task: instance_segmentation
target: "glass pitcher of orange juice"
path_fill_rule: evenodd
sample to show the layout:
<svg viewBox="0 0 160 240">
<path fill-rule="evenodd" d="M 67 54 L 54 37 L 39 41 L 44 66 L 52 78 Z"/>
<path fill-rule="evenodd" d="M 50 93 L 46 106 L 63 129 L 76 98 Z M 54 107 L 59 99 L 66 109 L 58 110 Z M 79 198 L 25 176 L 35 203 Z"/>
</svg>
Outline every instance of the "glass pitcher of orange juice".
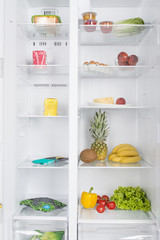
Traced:
<svg viewBox="0 0 160 240">
<path fill-rule="evenodd" d="M 44 116 L 56 116 L 58 115 L 57 111 L 58 105 L 58 100 L 55 98 L 46 98 L 44 101 Z"/>
</svg>

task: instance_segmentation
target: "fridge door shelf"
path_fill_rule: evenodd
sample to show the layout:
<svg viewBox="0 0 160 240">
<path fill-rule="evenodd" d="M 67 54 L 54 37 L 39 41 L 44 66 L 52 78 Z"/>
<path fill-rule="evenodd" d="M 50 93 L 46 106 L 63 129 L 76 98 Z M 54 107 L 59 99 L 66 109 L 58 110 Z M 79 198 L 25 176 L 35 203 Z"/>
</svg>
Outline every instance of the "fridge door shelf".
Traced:
<svg viewBox="0 0 160 240">
<path fill-rule="evenodd" d="M 68 66 L 60 65 L 19 65 L 17 66 L 22 72 L 27 73 L 31 75 L 68 75 L 69 73 L 69 71 Z"/>
<path fill-rule="evenodd" d="M 109 66 L 101 67 L 95 66 L 97 67 L 92 67 L 84 66 L 80 67 L 80 70 L 81 78 L 137 78 L 141 76 L 149 70 L 153 68 L 153 66 L 138 65 L 136 66 Z"/>
<path fill-rule="evenodd" d="M 112 27 L 112 32 L 104 34 L 101 30 L 102 25 L 81 25 L 79 26 L 80 38 L 80 44 L 83 46 L 92 46 L 119 45 L 137 45 L 141 43 L 143 39 L 147 37 L 148 35 L 152 34 L 152 31 L 156 29 L 155 25 L 150 24 L 142 25 L 120 24 L 122 25 L 114 25 L 114 27 Z M 91 30 L 94 32 L 89 32 Z"/>
<path fill-rule="evenodd" d="M 137 169 L 153 168 L 153 166 L 147 162 L 143 160 L 138 161 L 140 162 L 135 163 L 125 164 L 110 161 L 106 160 L 108 161 L 100 161 L 96 160 L 96 161 L 89 163 L 85 163 L 81 161 L 79 161 L 79 168 L 82 169 L 111 169 L 115 168 L 115 169 L 119 168 L 117 169 L 125 169 L 132 168 L 130 169 L 135 169 L 139 168 Z"/>
<path fill-rule="evenodd" d="M 69 25 L 68 23 L 64 24 L 65 23 L 47 24 L 43 24 L 25 23 L 19 23 L 17 26 L 26 37 L 30 39 L 35 39 L 40 40 L 38 39 L 59 40 L 68 40 L 69 38 Z"/>
<path fill-rule="evenodd" d="M 93 209 L 86 209 L 82 207 L 79 205 L 78 219 L 78 223 L 82 223 L 103 224 L 125 224 L 129 223 L 136 224 L 155 224 L 156 222 L 156 220 L 154 214 L 151 212 L 138 211 L 122 210 L 108 210 L 106 211 L 102 214 L 98 213 L 95 208 Z"/>
<path fill-rule="evenodd" d="M 106 0 L 108 1 L 102 0 L 90 0 L 91 6 L 95 8 L 101 8 L 116 7 L 116 8 L 119 7 L 138 7 L 142 4 L 143 0 L 129 0 L 131 1 L 124 0 L 118 1 L 120 0 Z"/>
<path fill-rule="evenodd" d="M 33 161 L 29 160 L 26 160 L 24 161 L 19 164 L 18 164 L 17 168 L 22 169 L 54 169 L 58 170 L 62 169 L 63 170 L 68 169 L 68 161 L 63 161 L 55 162 L 47 165 L 35 164 L 31 162 Z"/>
<path fill-rule="evenodd" d="M 33 210 L 32 208 L 23 206 L 20 206 L 17 211 L 15 215 L 13 216 L 13 220 L 41 220 L 46 221 L 48 220 L 53 221 L 51 220 L 60 221 L 67 221 L 68 211 L 67 207 L 66 207 L 62 209 L 58 209 L 51 212 L 46 213 L 39 211 Z M 67 201 L 62 201 L 65 202 Z"/>
</svg>

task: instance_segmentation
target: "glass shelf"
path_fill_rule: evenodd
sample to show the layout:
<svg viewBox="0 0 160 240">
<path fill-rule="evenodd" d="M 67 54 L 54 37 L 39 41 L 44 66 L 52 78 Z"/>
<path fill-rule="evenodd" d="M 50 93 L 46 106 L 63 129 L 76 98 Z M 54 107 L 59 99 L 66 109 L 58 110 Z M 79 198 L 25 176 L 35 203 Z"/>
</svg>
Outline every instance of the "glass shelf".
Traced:
<svg viewBox="0 0 160 240">
<path fill-rule="evenodd" d="M 21 118 L 39 118 L 46 119 L 51 118 L 55 119 L 64 118 L 68 119 L 70 117 L 68 115 L 64 116 L 66 115 L 62 116 L 64 115 L 53 116 L 49 116 L 37 115 L 19 115 L 16 117 Z"/>
<path fill-rule="evenodd" d="M 153 68 L 153 66 L 142 66 L 138 65 L 136 66 L 109 66 L 101 67 L 95 66 L 97 67 L 84 66 L 80 67 L 80 71 L 82 79 L 83 78 L 135 78 L 139 77 L 148 71 L 148 70 Z"/>
<path fill-rule="evenodd" d="M 17 168 L 22 169 L 68 169 L 68 161 L 61 161 L 53 163 L 48 165 L 43 165 L 31 163 L 33 162 L 29 160 L 27 160 L 23 162 L 19 164 L 18 164 Z"/>
<path fill-rule="evenodd" d="M 92 223 L 101 224 L 105 223 L 106 224 L 110 224 L 115 223 L 113 224 L 119 223 L 117 224 L 121 223 L 126 224 L 124 223 L 147 224 L 152 224 L 156 222 L 154 214 L 151 212 L 138 211 L 124 210 L 110 210 L 106 211 L 102 214 L 98 213 L 95 208 L 93 209 L 86 209 L 82 207 L 79 205 L 78 223 Z"/>
<path fill-rule="evenodd" d="M 97 8 L 113 7 L 137 7 L 141 5 L 143 1 L 144 0 L 120 0 L 122 1 L 116 0 L 97 0 L 99 1 L 95 0 L 90 0 L 91 4 L 92 7 Z"/>
<path fill-rule="evenodd" d="M 46 220 L 46 221 L 49 220 L 63 221 L 67 221 L 67 207 L 66 207 L 62 209 L 57 209 L 51 212 L 43 213 L 45 212 L 37 211 L 29 207 L 21 206 L 20 206 L 17 211 L 15 215 L 13 216 L 13 220 Z M 66 201 L 60 200 L 61 201 L 65 203 L 66 203 Z"/>
<path fill-rule="evenodd" d="M 146 25 L 140 25 L 122 24 L 120 25 L 114 25 L 114 27 L 112 27 L 112 32 L 110 33 L 104 33 L 100 30 L 102 26 L 98 25 L 81 25 L 79 26 L 80 30 L 80 44 L 83 46 L 92 46 L 97 45 L 95 46 L 104 45 L 137 45 L 142 42 L 143 39 L 150 33 L 151 33 L 155 26 L 155 25 L 150 24 Z M 92 32 L 88 32 L 85 30 L 89 29 L 88 30 L 95 28 L 96 26 L 96 30 Z"/>
<path fill-rule="evenodd" d="M 31 0 L 26 1 L 30 4 L 28 5 L 35 8 L 36 7 L 41 7 L 46 8 L 46 4 L 47 6 L 48 8 L 63 7 L 69 7 L 69 0 L 60 0 L 62 1 L 58 0 L 47 0 L 47 3 L 46 2 L 46 0 L 33 0 L 35 1 Z"/>
<path fill-rule="evenodd" d="M 153 168 L 153 166 L 146 162 L 147 161 L 142 160 L 136 163 L 125 164 L 121 163 L 114 162 L 110 161 L 97 161 L 99 160 L 89 163 L 85 163 L 81 161 L 79 161 L 79 168 L 82 169 L 111 169 L 116 168 L 121 169 L 125 169 L 132 168 L 130 169 L 136 168 L 134 169 L 138 168 L 140 169 L 149 168 Z"/>
<path fill-rule="evenodd" d="M 69 73 L 69 68 L 68 66 L 60 65 L 18 65 L 17 67 L 22 71 L 29 74 L 36 75 L 43 75 L 41 74 L 50 75 L 68 75 Z"/>
<path fill-rule="evenodd" d="M 69 25 L 68 23 L 64 24 L 65 23 L 47 24 L 43 24 L 25 23 L 20 23 L 16 26 L 23 32 L 27 38 L 31 39 L 35 39 L 40 40 L 40 39 L 57 40 L 68 40 L 69 38 Z"/>
<path fill-rule="evenodd" d="M 80 110 L 86 110 L 99 109 L 114 110 L 131 110 L 144 109 L 148 109 L 146 110 L 150 109 L 150 108 L 146 106 L 126 105 L 128 104 L 124 105 L 104 104 L 95 104 L 89 103 L 88 105 L 80 106 L 79 107 Z"/>
</svg>

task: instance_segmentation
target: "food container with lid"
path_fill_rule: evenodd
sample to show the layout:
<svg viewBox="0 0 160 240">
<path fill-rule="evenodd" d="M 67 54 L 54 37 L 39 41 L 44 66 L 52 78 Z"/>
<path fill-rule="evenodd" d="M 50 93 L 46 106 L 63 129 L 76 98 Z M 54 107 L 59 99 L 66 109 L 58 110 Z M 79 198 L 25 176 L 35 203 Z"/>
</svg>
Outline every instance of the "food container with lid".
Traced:
<svg viewBox="0 0 160 240">
<path fill-rule="evenodd" d="M 95 20 L 97 15 L 95 12 L 85 12 L 81 15 L 83 16 L 83 21 L 85 21 L 89 19 L 91 19 Z"/>
<path fill-rule="evenodd" d="M 90 32 L 94 32 L 96 29 L 97 22 L 98 21 L 94 20 L 88 19 L 90 20 L 87 20 L 84 22 L 85 23 L 83 24 L 87 26 L 84 26 L 85 31 Z"/>
<path fill-rule="evenodd" d="M 46 98 L 44 101 L 44 116 L 56 116 L 58 115 L 57 111 L 58 105 L 58 100 L 55 98 Z"/>
<path fill-rule="evenodd" d="M 103 21 L 99 23 L 101 26 L 100 28 L 103 33 L 111 33 L 112 32 L 112 28 L 113 22 L 109 21 Z"/>
<path fill-rule="evenodd" d="M 52 24 L 61 23 L 61 18 L 59 16 L 53 15 L 34 15 L 36 16 L 32 16 L 32 23 L 41 24 Z"/>
</svg>

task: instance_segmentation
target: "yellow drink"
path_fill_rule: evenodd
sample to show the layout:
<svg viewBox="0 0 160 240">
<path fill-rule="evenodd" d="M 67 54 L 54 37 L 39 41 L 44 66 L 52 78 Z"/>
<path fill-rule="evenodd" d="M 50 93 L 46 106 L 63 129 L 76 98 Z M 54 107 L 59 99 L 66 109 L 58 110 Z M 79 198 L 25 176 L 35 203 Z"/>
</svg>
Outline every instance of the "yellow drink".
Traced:
<svg viewBox="0 0 160 240">
<path fill-rule="evenodd" d="M 47 98 L 49 99 L 45 99 L 44 102 L 44 116 L 54 116 L 58 115 L 57 111 L 58 105 L 58 100 L 54 98 Z"/>
</svg>

